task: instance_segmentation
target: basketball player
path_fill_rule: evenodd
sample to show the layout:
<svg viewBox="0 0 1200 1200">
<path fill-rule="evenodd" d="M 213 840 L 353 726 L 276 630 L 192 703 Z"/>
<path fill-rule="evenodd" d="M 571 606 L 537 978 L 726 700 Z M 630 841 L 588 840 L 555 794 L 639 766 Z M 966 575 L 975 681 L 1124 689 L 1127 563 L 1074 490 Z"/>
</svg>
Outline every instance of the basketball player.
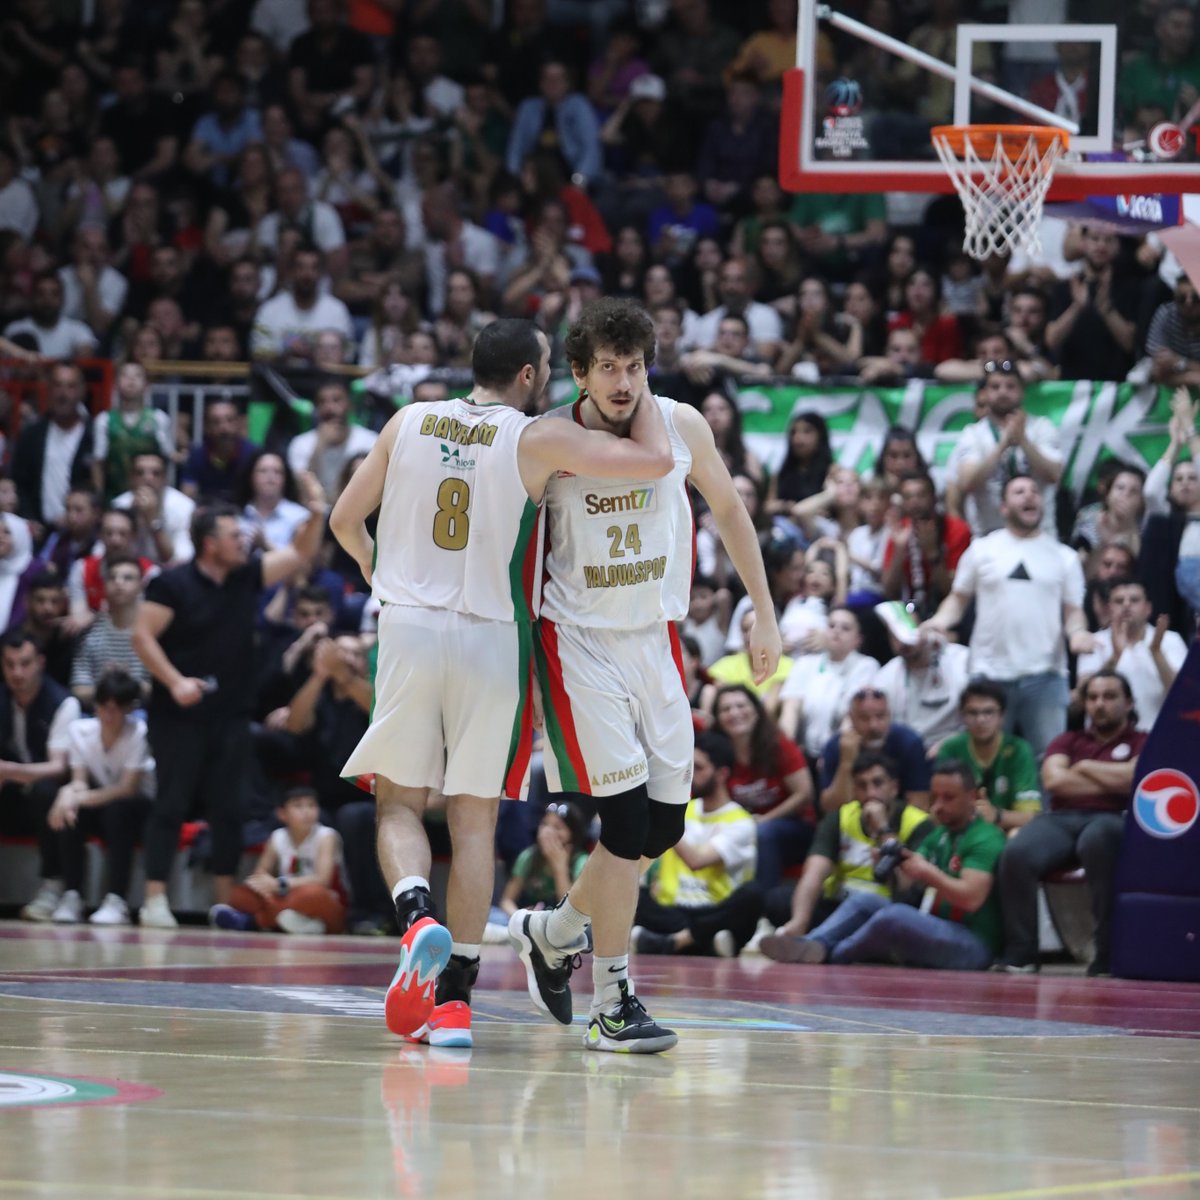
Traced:
<svg viewBox="0 0 1200 1200">
<path fill-rule="evenodd" d="M 523 960 L 534 1004 L 565 1025 L 573 1020 L 569 978 L 592 925 L 594 994 L 584 1045 L 595 1050 L 647 1053 L 670 1049 L 678 1038 L 652 1021 L 628 980 L 628 944 L 636 904 L 641 858 L 656 858 L 680 839 L 691 788 L 693 726 L 675 623 L 687 616 L 693 567 L 693 523 L 687 485 L 692 482 L 710 506 L 718 531 L 756 609 L 749 647 L 758 683 L 776 671 L 782 647 L 755 530 L 703 417 L 693 408 L 648 393 L 645 376 L 656 349 L 652 321 L 629 300 L 603 299 L 586 307 L 564 343 L 581 396 L 574 406 L 547 415 L 546 424 L 575 425 L 629 436 L 647 408 L 659 409 L 666 421 L 674 462 L 673 471 L 658 482 L 610 484 L 596 474 L 556 475 L 545 488 L 549 530 L 544 593 L 536 647 L 546 733 L 545 769 L 551 791 L 575 790 L 597 797 L 601 826 L 599 844 L 565 899 L 551 912 L 517 911 L 509 922 L 510 939 Z"/>
<path fill-rule="evenodd" d="M 500 794 L 517 797 L 531 752 L 532 627 L 540 569 L 539 507 L 547 481 L 559 468 L 609 478 L 662 477 L 673 463 L 662 415 L 651 411 L 635 422 L 632 440 L 524 416 L 545 390 L 549 375 L 547 340 L 528 320 L 499 320 L 480 332 L 473 350 L 474 391 L 467 398 L 411 405 L 394 416 L 336 504 L 330 524 L 341 545 L 356 559 L 382 605 L 373 722 L 343 769 L 345 777 L 375 776 L 379 862 L 394 899 L 402 937 L 399 966 L 386 995 L 385 1014 L 391 1032 L 440 1045 L 471 1045 L 469 990 L 475 981 L 494 877 L 494 831 Z M 445 792 L 453 853 L 447 905 L 449 930 L 437 921 L 429 891 L 431 852 L 421 820 L 431 791 Z M 364 522 L 377 507 L 380 515 L 374 544 Z"/>
</svg>

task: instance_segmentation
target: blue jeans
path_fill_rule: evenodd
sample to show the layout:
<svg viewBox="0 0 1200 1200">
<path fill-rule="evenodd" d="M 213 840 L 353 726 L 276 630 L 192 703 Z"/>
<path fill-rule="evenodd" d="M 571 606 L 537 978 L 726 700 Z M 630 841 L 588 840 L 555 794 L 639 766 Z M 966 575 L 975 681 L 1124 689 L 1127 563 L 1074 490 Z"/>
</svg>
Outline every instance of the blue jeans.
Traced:
<svg viewBox="0 0 1200 1200">
<path fill-rule="evenodd" d="M 1054 672 L 1044 672 L 1025 676 L 1015 680 L 989 680 L 1005 690 L 1007 698 L 1005 717 L 1005 730 L 1010 733 L 1019 732 L 1031 745 L 1036 758 L 1040 761 L 1053 738 L 1066 731 L 1069 696 L 1066 677 Z"/>
<path fill-rule="evenodd" d="M 754 879 L 764 891 L 781 884 L 786 869 L 801 864 L 807 856 L 815 834 L 815 826 L 810 822 L 791 814 L 761 823 L 757 832 L 757 862 Z"/>
<path fill-rule="evenodd" d="M 985 970 L 993 960 L 992 952 L 982 940 L 963 926 L 872 893 L 852 892 L 826 921 L 808 935 L 808 940 L 818 941 L 829 950 L 831 963 L 880 962 L 948 970 Z"/>
<path fill-rule="evenodd" d="M 1175 581 L 1178 592 L 1193 609 L 1200 610 L 1200 556 L 1188 556 L 1178 558 L 1175 569 Z"/>
</svg>

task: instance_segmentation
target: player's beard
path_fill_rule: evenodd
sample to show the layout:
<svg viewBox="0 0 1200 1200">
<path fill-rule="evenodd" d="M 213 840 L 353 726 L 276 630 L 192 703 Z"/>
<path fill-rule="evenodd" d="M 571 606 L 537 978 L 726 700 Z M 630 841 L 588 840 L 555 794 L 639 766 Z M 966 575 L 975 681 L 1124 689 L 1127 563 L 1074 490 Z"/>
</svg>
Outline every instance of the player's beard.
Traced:
<svg viewBox="0 0 1200 1200">
<path fill-rule="evenodd" d="M 638 404 L 641 400 L 636 400 L 627 415 L 620 418 L 610 417 L 595 400 L 593 396 L 592 402 L 596 412 L 607 429 L 615 434 L 623 435 L 628 431 L 636 414 Z"/>
</svg>

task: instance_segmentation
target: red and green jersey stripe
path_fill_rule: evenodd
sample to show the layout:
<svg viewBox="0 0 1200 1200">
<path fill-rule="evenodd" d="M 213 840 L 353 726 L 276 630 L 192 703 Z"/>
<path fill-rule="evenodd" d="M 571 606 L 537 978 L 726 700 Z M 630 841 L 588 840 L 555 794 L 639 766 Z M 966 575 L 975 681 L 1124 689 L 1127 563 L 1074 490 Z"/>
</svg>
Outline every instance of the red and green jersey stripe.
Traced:
<svg viewBox="0 0 1200 1200">
<path fill-rule="evenodd" d="M 564 790 L 592 794 L 590 779 L 578 740 L 570 699 L 565 687 L 559 650 L 557 629 L 553 622 L 543 618 L 538 622 L 537 637 L 534 642 L 543 697 L 545 732 L 557 762 Z"/>
<path fill-rule="evenodd" d="M 533 637 L 532 622 L 534 617 L 538 559 L 540 506 L 527 499 L 520 522 L 512 556 L 509 562 L 510 591 L 517 630 L 519 651 L 520 690 L 517 709 L 514 715 L 502 794 L 509 799 L 518 799 L 532 753 L 533 719 L 532 683 L 533 661 Z"/>
<path fill-rule="evenodd" d="M 534 619 L 536 609 L 535 600 L 538 583 L 537 572 L 541 507 L 528 499 L 521 517 L 515 542 L 508 569 L 514 620 L 530 622 Z"/>
</svg>

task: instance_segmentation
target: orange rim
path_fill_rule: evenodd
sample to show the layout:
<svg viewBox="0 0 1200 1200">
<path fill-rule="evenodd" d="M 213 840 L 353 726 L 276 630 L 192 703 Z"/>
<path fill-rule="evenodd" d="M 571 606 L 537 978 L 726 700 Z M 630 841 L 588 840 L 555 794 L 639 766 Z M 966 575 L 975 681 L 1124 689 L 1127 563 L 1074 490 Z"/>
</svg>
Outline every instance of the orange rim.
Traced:
<svg viewBox="0 0 1200 1200">
<path fill-rule="evenodd" d="M 998 140 L 1002 142 L 1006 153 L 1011 159 L 1019 156 L 1025 149 L 1030 139 L 1034 140 L 1039 154 L 1044 154 L 1058 141 L 1060 153 L 1069 147 L 1070 136 L 1067 131 L 1047 126 L 995 125 L 938 126 L 931 129 L 931 139 L 945 144 L 953 154 L 962 158 L 968 138 L 977 156 L 983 159 L 991 158 Z"/>
</svg>

